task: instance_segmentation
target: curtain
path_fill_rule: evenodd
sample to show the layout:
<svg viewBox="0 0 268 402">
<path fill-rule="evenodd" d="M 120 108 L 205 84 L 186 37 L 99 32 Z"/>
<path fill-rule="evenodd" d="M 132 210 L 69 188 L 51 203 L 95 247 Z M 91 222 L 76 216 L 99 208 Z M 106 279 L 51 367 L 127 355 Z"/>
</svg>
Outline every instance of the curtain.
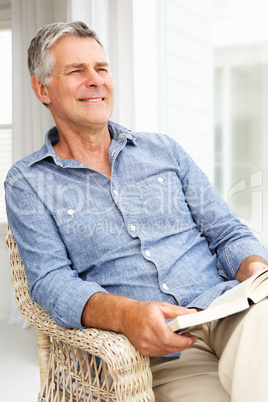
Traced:
<svg viewBox="0 0 268 402">
<path fill-rule="evenodd" d="M 52 119 L 49 112 L 36 98 L 31 88 L 30 77 L 27 66 L 27 51 L 30 41 L 41 26 L 53 22 L 54 17 L 59 17 L 56 12 L 55 5 L 62 4 L 62 11 L 61 20 L 66 21 L 66 7 L 64 7 L 64 1 L 60 0 L 56 2 L 52 0 L 12 0 L 12 53 L 13 75 L 12 79 L 13 93 L 13 132 L 12 137 L 13 141 L 12 152 L 12 158 L 14 162 L 35 151 L 42 146 L 44 139 L 44 135 L 48 128 L 53 125 Z"/>
<path fill-rule="evenodd" d="M 43 145 L 45 134 L 50 127 L 54 125 L 52 117 L 49 111 L 35 96 L 32 90 L 30 82 L 30 77 L 27 65 L 27 50 L 31 40 L 39 28 L 44 25 L 53 22 L 60 21 L 64 22 L 69 21 L 82 20 L 95 30 L 106 48 L 109 55 L 113 70 L 114 81 L 116 81 L 116 61 L 117 57 L 116 36 L 116 10 L 117 0 L 12 0 L 12 72 L 13 102 L 12 109 L 13 115 L 12 127 L 13 125 L 12 135 L 13 163 L 31 153 L 37 150 Z M 12 294 L 11 309 L 9 323 L 16 323 L 23 322 L 22 326 L 27 326 L 24 321 L 19 312 Z"/>
</svg>

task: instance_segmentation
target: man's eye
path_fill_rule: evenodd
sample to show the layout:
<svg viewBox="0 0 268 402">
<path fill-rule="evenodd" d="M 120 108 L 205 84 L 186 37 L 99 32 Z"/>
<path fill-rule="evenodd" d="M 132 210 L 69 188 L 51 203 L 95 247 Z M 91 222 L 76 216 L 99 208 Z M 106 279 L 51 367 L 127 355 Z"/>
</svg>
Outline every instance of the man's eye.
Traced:
<svg viewBox="0 0 268 402">
<path fill-rule="evenodd" d="M 82 71 L 78 69 L 76 70 L 72 70 L 71 73 L 78 73 Z"/>
</svg>

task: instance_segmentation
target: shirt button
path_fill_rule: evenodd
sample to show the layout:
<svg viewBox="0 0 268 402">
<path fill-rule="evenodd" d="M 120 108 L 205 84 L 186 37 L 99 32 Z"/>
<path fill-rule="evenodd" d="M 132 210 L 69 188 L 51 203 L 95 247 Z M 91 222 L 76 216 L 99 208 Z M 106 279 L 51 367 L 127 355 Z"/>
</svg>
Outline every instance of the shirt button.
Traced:
<svg viewBox="0 0 268 402">
<path fill-rule="evenodd" d="M 163 289 L 167 290 L 168 288 L 168 287 L 165 283 L 162 285 Z"/>
<path fill-rule="evenodd" d="M 115 188 L 113 191 L 113 194 L 117 196 L 118 194 L 118 192 Z"/>
<path fill-rule="evenodd" d="M 68 215 L 71 216 L 74 214 L 74 211 L 71 209 L 70 208 L 67 212 Z"/>
<path fill-rule="evenodd" d="M 151 256 L 151 254 L 149 250 L 146 250 L 145 253 L 146 256 Z"/>
<path fill-rule="evenodd" d="M 130 229 L 131 231 L 135 231 L 136 229 L 135 225 L 130 225 Z"/>
<path fill-rule="evenodd" d="M 158 182 L 162 184 L 164 181 L 165 180 L 161 177 L 158 177 Z"/>
</svg>

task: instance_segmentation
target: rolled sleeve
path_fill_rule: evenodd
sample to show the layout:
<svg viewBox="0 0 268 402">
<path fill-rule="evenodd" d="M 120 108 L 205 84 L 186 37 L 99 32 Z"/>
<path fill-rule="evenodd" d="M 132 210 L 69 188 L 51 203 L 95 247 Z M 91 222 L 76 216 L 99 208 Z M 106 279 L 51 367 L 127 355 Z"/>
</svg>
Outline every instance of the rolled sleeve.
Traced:
<svg viewBox="0 0 268 402">
<path fill-rule="evenodd" d="M 89 298 L 94 294 L 98 292 L 103 292 L 107 293 L 103 288 L 96 283 L 81 280 L 74 271 L 69 272 L 66 268 L 51 276 L 50 274 L 34 287 L 31 293 L 32 300 L 37 302 L 37 303 L 46 307 L 46 311 L 53 317 L 55 321 L 60 327 L 75 328 L 83 328 L 81 321 L 82 312 Z"/>
<path fill-rule="evenodd" d="M 228 278 L 233 279 L 235 276 L 240 266 L 244 260 L 248 257 L 253 255 L 257 255 L 263 258 L 268 263 L 268 253 L 266 249 L 256 240 L 251 237 L 249 240 L 245 235 L 245 238 L 230 244 L 225 248 L 221 254 L 218 259 L 219 266 L 224 267 Z"/>
</svg>

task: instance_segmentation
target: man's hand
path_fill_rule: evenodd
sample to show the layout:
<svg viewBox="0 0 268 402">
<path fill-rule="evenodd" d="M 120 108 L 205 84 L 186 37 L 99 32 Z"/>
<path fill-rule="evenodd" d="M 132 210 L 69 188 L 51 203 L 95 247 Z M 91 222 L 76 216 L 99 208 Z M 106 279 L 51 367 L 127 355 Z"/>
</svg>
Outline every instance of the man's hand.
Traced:
<svg viewBox="0 0 268 402">
<path fill-rule="evenodd" d="M 124 333 L 135 347 L 143 354 L 147 356 L 160 356 L 181 351 L 190 347 L 196 342 L 196 338 L 189 333 L 185 333 L 181 335 L 172 332 L 166 322 L 167 319 L 173 319 L 179 315 L 193 313 L 197 310 L 172 305 L 160 302 L 140 302 L 121 296 L 103 293 L 95 293 L 88 301 L 84 309 L 82 316 L 82 324 L 89 327 L 94 327 Z"/>
<path fill-rule="evenodd" d="M 235 279 L 240 280 L 238 281 L 242 282 L 252 276 L 268 268 L 266 261 L 259 256 L 255 255 L 252 255 L 245 259 L 240 266 L 236 274 Z"/>
<path fill-rule="evenodd" d="M 188 333 L 183 335 L 173 333 L 166 323 L 167 319 L 176 317 L 179 315 L 191 313 L 197 311 L 159 302 L 141 302 L 139 303 L 134 303 L 126 314 L 127 314 L 122 324 L 124 324 L 123 331 L 127 336 L 132 344 L 144 355 L 151 356 L 160 356 L 184 350 L 192 346 L 196 339 Z"/>
</svg>

